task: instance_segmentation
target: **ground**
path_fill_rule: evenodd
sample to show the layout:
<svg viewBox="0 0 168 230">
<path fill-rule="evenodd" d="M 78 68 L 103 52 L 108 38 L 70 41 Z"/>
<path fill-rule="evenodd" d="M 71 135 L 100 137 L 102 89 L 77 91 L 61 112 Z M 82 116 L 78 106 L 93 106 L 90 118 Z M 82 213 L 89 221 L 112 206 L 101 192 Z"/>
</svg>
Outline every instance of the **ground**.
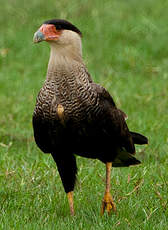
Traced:
<svg viewBox="0 0 168 230">
<path fill-rule="evenodd" d="M 167 177 L 168 167 L 168 108 L 167 104 L 168 80 L 168 16 L 167 12 L 168 2 L 163 0 L 140 0 L 117 1 L 81 0 L 70 1 L 66 0 L 60 1 L 8 0 L 1 5 L 0 26 L 1 31 L 0 42 L 0 224 L 0 229 L 77 229 L 167 229 L 168 213 L 168 181 Z M 149 137 L 149 146 L 137 147 L 137 158 L 141 160 L 142 164 L 136 167 L 112 169 L 112 193 L 117 206 L 117 215 L 107 216 L 109 215 L 100 216 L 101 201 L 104 193 L 105 175 L 105 167 L 101 162 L 78 157 L 78 180 L 75 191 L 74 198 L 76 215 L 73 219 L 70 215 L 67 198 L 65 194 L 56 168 L 51 156 L 42 154 L 34 143 L 31 119 L 37 93 L 44 82 L 49 54 L 49 47 L 45 42 L 35 46 L 32 42 L 33 35 L 43 21 L 53 18 L 64 18 L 69 20 L 79 27 L 83 33 L 83 54 L 85 62 L 94 80 L 108 89 L 119 107 L 129 116 L 128 123 L 131 130 L 140 132 Z"/>
</svg>

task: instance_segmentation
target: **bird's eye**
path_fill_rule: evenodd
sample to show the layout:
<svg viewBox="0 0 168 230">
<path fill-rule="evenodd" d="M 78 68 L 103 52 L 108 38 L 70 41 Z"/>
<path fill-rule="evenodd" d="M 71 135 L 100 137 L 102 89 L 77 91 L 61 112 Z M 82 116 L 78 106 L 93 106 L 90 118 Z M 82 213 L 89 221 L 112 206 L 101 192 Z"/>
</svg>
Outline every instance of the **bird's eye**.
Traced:
<svg viewBox="0 0 168 230">
<path fill-rule="evenodd" d="M 63 29 L 62 28 L 61 25 L 56 25 L 56 29 L 59 30 Z"/>
</svg>

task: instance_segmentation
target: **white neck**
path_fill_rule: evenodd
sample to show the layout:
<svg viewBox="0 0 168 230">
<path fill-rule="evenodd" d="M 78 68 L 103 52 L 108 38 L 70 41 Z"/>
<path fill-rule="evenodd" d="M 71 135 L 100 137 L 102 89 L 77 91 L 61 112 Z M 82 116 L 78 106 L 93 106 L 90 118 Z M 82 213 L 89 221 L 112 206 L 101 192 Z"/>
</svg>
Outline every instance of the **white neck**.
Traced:
<svg viewBox="0 0 168 230">
<path fill-rule="evenodd" d="M 49 58 L 48 70 L 52 71 L 52 70 L 63 67 L 63 68 L 70 66 L 74 63 L 79 62 L 79 63 L 83 63 L 81 54 L 76 52 L 68 47 L 64 48 L 60 48 L 53 46 L 51 46 L 50 59 Z"/>
<path fill-rule="evenodd" d="M 67 70 L 71 68 L 75 65 L 78 64 L 78 65 L 83 64 L 82 55 L 82 49 L 81 38 L 77 35 L 73 33 L 70 31 L 65 31 L 59 41 L 57 42 L 51 41 L 53 42 L 49 42 L 51 47 L 50 57 L 48 67 L 48 71 L 53 72 L 59 69 Z"/>
</svg>

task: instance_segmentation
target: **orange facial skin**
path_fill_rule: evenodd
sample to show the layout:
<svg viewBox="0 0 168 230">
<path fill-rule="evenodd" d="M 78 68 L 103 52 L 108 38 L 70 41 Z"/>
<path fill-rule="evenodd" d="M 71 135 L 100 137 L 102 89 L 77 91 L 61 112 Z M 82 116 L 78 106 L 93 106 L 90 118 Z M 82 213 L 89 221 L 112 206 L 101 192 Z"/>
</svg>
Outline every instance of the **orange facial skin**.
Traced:
<svg viewBox="0 0 168 230">
<path fill-rule="evenodd" d="M 45 41 L 57 40 L 59 37 L 61 33 L 61 30 L 56 30 L 56 27 L 52 24 L 43 24 L 39 29 L 40 32 L 44 35 L 45 39 Z"/>
</svg>

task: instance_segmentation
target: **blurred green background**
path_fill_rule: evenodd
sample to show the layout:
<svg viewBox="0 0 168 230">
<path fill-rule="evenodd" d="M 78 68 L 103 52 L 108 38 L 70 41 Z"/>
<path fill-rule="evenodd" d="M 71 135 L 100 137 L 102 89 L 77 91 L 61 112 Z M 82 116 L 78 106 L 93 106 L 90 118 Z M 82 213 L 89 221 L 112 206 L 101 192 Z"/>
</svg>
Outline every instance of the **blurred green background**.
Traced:
<svg viewBox="0 0 168 230">
<path fill-rule="evenodd" d="M 0 229 L 151 229 L 167 229 L 168 209 L 168 144 L 168 109 L 167 102 L 168 80 L 168 1 L 162 0 L 117 0 L 112 1 L 88 0 L 60 1 L 46 0 L 1 0 L 0 17 L 0 147 Z M 34 143 L 31 120 L 37 94 L 45 79 L 46 72 L 49 55 L 49 48 L 47 43 L 33 44 L 32 39 L 34 33 L 44 21 L 53 18 L 61 18 L 69 20 L 83 32 L 83 52 L 84 60 L 95 82 L 99 83 L 108 89 L 119 107 L 129 116 L 128 123 L 131 130 L 140 132 L 149 137 L 149 147 L 137 147 L 137 158 L 143 162 L 139 167 L 112 169 L 112 191 L 118 210 L 118 215 L 100 217 L 100 208 L 104 190 L 105 167 L 100 161 L 78 158 L 78 180 L 75 192 L 75 202 L 76 216 L 72 219 L 69 214 L 69 208 L 55 164 L 50 156 L 42 154 Z"/>
</svg>

